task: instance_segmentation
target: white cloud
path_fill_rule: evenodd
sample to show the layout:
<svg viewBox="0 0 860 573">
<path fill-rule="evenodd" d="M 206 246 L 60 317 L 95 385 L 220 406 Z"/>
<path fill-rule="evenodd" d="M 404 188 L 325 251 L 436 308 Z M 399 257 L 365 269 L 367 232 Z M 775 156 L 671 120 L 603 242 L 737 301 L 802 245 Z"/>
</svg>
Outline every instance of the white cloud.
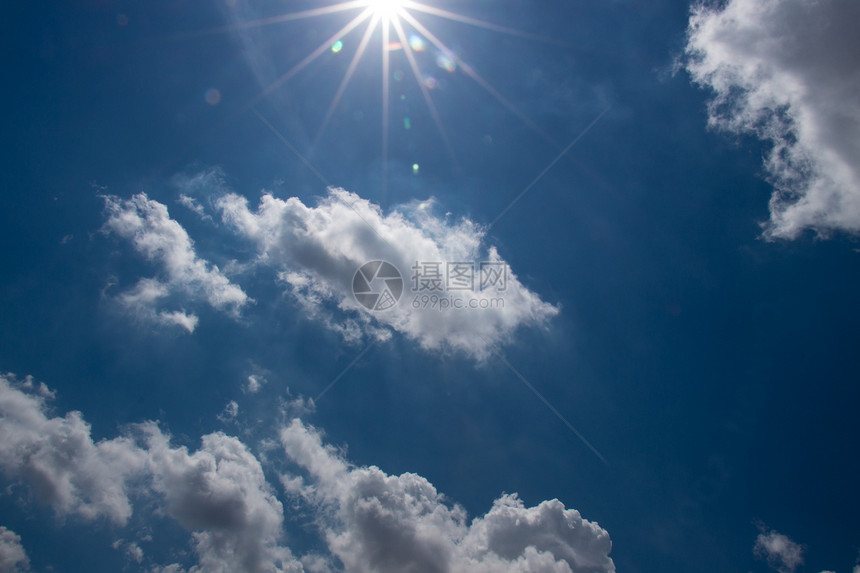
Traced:
<svg viewBox="0 0 860 573">
<path fill-rule="evenodd" d="M 61 514 L 76 514 L 88 519 L 104 516 L 119 524 L 125 523 L 131 514 L 131 505 L 128 498 L 127 480 L 143 470 L 145 455 L 127 438 L 122 437 L 94 442 L 91 436 L 90 427 L 79 412 L 69 412 L 63 417 L 47 417 L 46 397 L 16 385 L 13 377 L 0 376 L 0 470 L 13 481 L 25 482 L 36 499 L 52 506 Z"/>
<path fill-rule="evenodd" d="M 320 514 L 333 516 L 320 524 L 330 550 L 344 564 L 346 571 L 491 573 L 496 572 L 592 573 L 615 571 L 614 564 L 608 556 L 611 546 L 608 533 L 596 524 L 583 520 L 577 510 L 567 509 L 557 500 L 545 501 L 535 507 L 526 508 L 516 495 L 502 495 L 487 514 L 468 523 L 466 512 L 458 505 L 448 505 L 430 482 L 415 473 L 390 476 L 375 467 L 351 467 L 332 447 L 324 445 L 318 432 L 295 419 L 280 435 L 288 457 L 309 474 L 309 480 L 287 474 L 281 480 L 288 491 L 320 507 Z"/>
<path fill-rule="evenodd" d="M 231 400 L 227 404 L 221 413 L 217 415 L 217 419 L 222 422 L 225 423 L 234 421 L 238 415 L 239 409 L 238 402 Z"/>
<path fill-rule="evenodd" d="M 119 539 L 112 544 L 112 547 L 117 550 L 121 550 L 128 559 L 138 564 L 142 563 L 144 555 L 143 551 L 137 543 Z"/>
<path fill-rule="evenodd" d="M 237 317 L 241 308 L 251 301 L 241 288 L 233 283 L 215 266 L 197 256 L 192 241 L 183 227 L 170 217 L 166 206 L 139 193 L 126 201 L 113 196 L 105 196 L 107 216 L 105 228 L 130 241 L 136 250 L 148 260 L 160 266 L 163 277 L 159 280 L 149 278 L 141 280 L 132 290 L 120 296 L 120 300 L 127 307 L 145 318 L 150 318 L 162 323 L 179 325 L 190 332 L 197 326 L 197 316 L 180 311 L 157 311 L 159 301 L 174 293 L 182 293 L 193 300 L 202 299 L 215 308 Z"/>
<path fill-rule="evenodd" d="M 172 448 L 166 435 L 152 422 L 137 427 L 138 441 L 125 436 L 93 443 L 88 425 L 79 412 L 72 412 L 63 417 L 47 417 L 45 398 L 9 377 L 0 376 L 0 469 L 13 480 L 25 483 L 38 501 L 50 505 L 60 514 L 76 514 L 89 519 L 104 516 L 121 525 L 126 523 L 132 512 L 130 489 L 136 483 L 135 494 L 160 500 L 166 513 L 192 532 L 193 544 L 199 562 L 189 573 L 219 573 L 223 572 L 274 573 L 299 570 L 288 549 L 278 545 L 283 519 L 282 507 L 265 480 L 260 463 L 238 439 L 218 433 L 203 436 L 201 449 L 191 454 L 185 447 Z M 134 559 L 138 551 L 131 548 Z"/>
<path fill-rule="evenodd" d="M 171 178 L 171 183 L 179 192 L 178 202 L 196 214 L 203 220 L 212 222 L 212 217 L 207 211 L 207 207 L 211 207 L 211 196 L 218 196 L 229 191 L 223 170 L 217 167 L 211 167 L 194 173 L 184 173 L 178 174 Z"/>
<path fill-rule="evenodd" d="M 308 207 L 296 198 L 282 200 L 265 193 L 255 211 L 250 210 L 246 199 L 228 191 L 222 171 L 210 168 L 196 175 L 173 178 L 180 191 L 180 202 L 199 214 L 209 216 L 196 196 L 206 196 L 206 201 L 239 237 L 253 241 L 259 251 L 255 261 L 231 261 L 234 270 L 259 265 L 272 267 L 286 291 L 294 297 L 309 318 L 319 320 L 351 343 L 359 343 L 366 337 L 380 341 L 390 338 L 394 330 L 404 334 L 428 349 L 455 350 L 480 359 L 487 358 L 493 347 L 508 341 L 520 326 L 542 326 L 560 310 L 525 287 L 494 247 L 483 244 L 484 231 L 468 219 L 455 220 L 435 214 L 433 200 L 397 206 L 385 215 L 379 207 L 345 190 L 332 188 L 316 207 Z M 191 238 L 162 204 L 141 193 L 126 200 L 106 195 L 106 229 L 130 241 L 137 251 L 160 268 L 159 276 L 143 279 L 116 299 L 137 317 L 163 325 L 174 325 L 193 333 L 200 318 L 187 309 L 163 308 L 183 298 L 190 304 L 201 299 L 235 317 L 252 300 L 217 267 L 197 256 Z M 396 306 L 386 310 L 368 311 L 353 295 L 353 279 L 360 266 L 379 259 L 393 263 L 403 278 L 403 292 Z M 464 270 L 473 283 L 464 289 L 448 288 L 447 264 L 466 263 Z M 434 265 L 440 274 L 438 291 L 417 290 L 415 265 L 429 264 L 419 271 L 425 276 Z M 482 267 L 486 277 L 487 269 L 504 276 L 501 280 L 481 285 Z M 252 393 L 260 386 L 249 380 L 247 391 Z"/>
<path fill-rule="evenodd" d="M 860 100 L 856 97 L 860 90 L 860 37 L 855 30 L 860 17 L 860 3 L 840 0 L 729 0 L 722 8 L 696 7 L 690 20 L 686 65 L 694 81 L 715 91 L 710 107 L 710 125 L 736 133 L 749 132 L 773 144 L 764 164 L 775 188 L 770 204 L 771 218 L 764 233 L 767 238 L 793 238 L 808 228 L 825 235 L 832 230 L 860 233 Z"/>
<path fill-rule="evenodd" d="M 178 201 L 179 203 L 195 213 L 202 219 L 207 220 L 211 220 L 211 216 L 206 213 L 204 207 L 194 198 L 185 194 L 180 194 Z"/>
<path fill-rule="evenodd" d="M 252 374 L 247 377 L 247 384 L 245 388 L 246 392 L 253 394 L 259 391 L 262 386 L 266 383 L 266 379 L 263 375 Z"/>
<path fill-rule="evenodd" d="M 469 552 L 484 561 L 490 553 L 516 564 L 516 568 L 523 571 L 564 571 L 562 564 L 570 565 L 571 570 L 580 572 L 614 571 L 614 566 L 608 556 L 611 546 L 608 533 L 596 524 L 583 519 L 575 509 L 565 509 L 559 500 L 544 501 L 535 507 L 526 508 L 516 495 L 505 495 L 496 501 L 490 512 L 472 523 L 467 541 L 470 546 Z M 542 554 L 545 565 L 537 566 Z M 492 570 L 492 568 L 481 567 L 476 570 Z M 546 560 L 551 554 L 553 561 Z"/>
<path fill-rule="evenodd" d="M 755 555 L 766 560 L 769 566 L 780 573 L 792 573 L 803 564 L 803 547 L 784 535 L 775 531 L 762 530 L 756 539 L 754 550 Z"/>
<path fill-rule="evenodd" d="M 171 294 L 168 286 L 154 279 L 145 278 L 138 281 L 134 288 L 120 295 L 119 300 L 123 306 L 139 318 L 164 325 L 171 325 L 180 326 L 190 333 L 194 331 L 199 321 L 198 316 L 182 311 L 173 311 L 157 310 L 158 302 Z"/>
<path fill-rule="evenodd" d="M 168 439 L 154 425 L 149 425 L 147 442 L 154 490 L 163 496 L 168 514 L 193 533 L 193 543 L 200 564 L 189 571 L 210 573 L 255 572 L 271 573 L 302 570 L 288 549 L 279 545 L 283 519 L 283 508 L 266 481 L 259 461 L 238 439 L 219 432 L 204 436 L 199 450 L 190 455 L 185 447 L 171 448 Z"/>
<path fill-rule="evenodd" d="M 29 570 L 29 559 L 21 543 L 21 537 L 14 532 L 8 529 L 4 526 L 0 526 L 0 573 L 15 573 L 22 571 Z"/>
<path fill-rule="evenodd" d="M 558 312 L 557 308 L 543 301 L 523 285 L 494 248 L 482 246 L 483 232 L 474 222 L 464 219 L 454 223 L 433 214 L 433 201 L 398 206 L 385 215 L 379 207 L 345 190 L 332 188 L 316 207 L 308 207 L 295 197 L 284 200 L 265 194 L 255 212 L 248 209 L 247 199 L 235 194 L 226 194 L 214 203 L 225 219 L 239 234 L 257 243 L 261 263 L 281 269 L 280 277 L 309 313 L 324 320 L 350 340 L 360 338 L 363 333 L 378 338 L 386 338 L 389 328 L 399 331 L 430 349 L 455 349 L 480 358 L 486 357 L 491 346 L 507 340 L 519 326 L 543 324 Z M 455 304 L 483 306 L 490 305 L 492 299 L 500 299 L 495 308 L 451 308 L 440 311 L 438 307 L 414 308 L 412 287 L 413 267 L 417 262 L 440 263 L 443 274 L 446 262 L 496 263 L 507 271 L 505 289 L 443 290 L 442 294 Z M 387 310 L 368 312 L 356 301 L 352 292 L 353 277 L 362 264 L 375 260 L 388 261 L 399 270 L 404 280 L 404 291 L 397 305 Z M 349 318 L 337 319 L 326 302 L 346 312 Z"/>
<path fill-rule="evenodd" d="M 157 314 L 156 321 L 169 325 L 174 325 L 182 327 L 189 333 L 193 333 L 199 321 L 198 317 L 193 314 L 188 314 L 183 311 L 162 311 Z"/>
<path fill-rule="evenodd" d="M 279 433 L 288 462 L 302 468 L 305 478 L 284 474 L 282 482 L 288 493 L 314 516 L 329 554 L 314 552 L 297 559 L 283 542 L 284 507 L 265 477 L 260 460 L 239 439 L 218 432 L 202 436 L 200 448 L 191 453 L 186 447 L 175 447 L 154 422 L 134 427 L 135 438 L 123 437 L 93 443 L 88 425 L 77 411 L 62 417 L 47 417 L 45 399 L 51 393 L 43 386 L 5 376 L 0 377 L 0 468 L 15 481 L 24 482 L 37 499 L 52 506 L 60 514 L 74 513 L 88 519 L 103 515 L 122 525 L 131 515 L 131 499 L 138 499 L 187 528 L 198 561 L 187 573 L 223 573 L 239 571 L 250 573 L 321 573 L 339 570 L 339 560 L 345 571 L 487 573 L 593 573 L 614 571 L 608 533 L 554 499 L 528 508 L 514 495 L 502 495 L 488 513 L 468 523 L 466 513 L 459 505 L 449 505 L 430 482 L 415 473 L 391 477 L 375 467 L 352 467 L 333 447 L 324 444 L 318 432 L 296 420 Z M 137 541 L 119 540 L 113 545 L 143 567 L 147 558 Z M 0 530 L 0 542 L 13 548 L 19 540 L 13 533 Z M 147 569 L 175 573 L 186 571 L 180 564 Z"/>
</svg>

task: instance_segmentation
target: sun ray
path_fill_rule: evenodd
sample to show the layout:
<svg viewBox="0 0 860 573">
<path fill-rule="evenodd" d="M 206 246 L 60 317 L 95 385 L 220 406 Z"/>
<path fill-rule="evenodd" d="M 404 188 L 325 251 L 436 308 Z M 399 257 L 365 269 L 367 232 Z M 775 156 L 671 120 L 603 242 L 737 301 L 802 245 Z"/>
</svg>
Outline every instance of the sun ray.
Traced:
<svg viewBox="0 0 860 573">
<path fill-rule="evenodd" d="M 236 31 L 278 24 L 303 19 L 328 15 L 363 7 L 367 7 L 367 0 L 351 0 L 328 6 L 288 13 L 270 17 L 234 23 L 228 25 L 191 32 L 182 36 L 189 38 Z"/>
<path fill-rule="evenodd" d="M 530 128 L 547 141 L 557 147 L 559 146 L 558 142 L 542 129 L 512 103 L 505 98 L 486 80 L 475 71 L 472 67 L 458 56 L 413 16 L 404 10 L 401 16 L 407 21 L 439 50 L 453 58 L 462 71 L 476 82 L 505 107 L 514 114 Z"/>
<path fill-rule="evenodd" d="M 426 104 L 447 148 L 455 167 L 458 167 L 455 153 L 430 94 L 425 82 L 423 80 L 421 72 L 416 60 L 412 49 L 406 37 L 399 18 L 392 18 L 391 23 L 392 23 L 404 49 L 404 53 L 425 100 Z"/>
<path fill-rule="evenodd" d="M 453 12 L 410 0 L 404 0 L 402 7 L 405 10 L 410 9 L 454 21 L 474 26 L 505 34 L 546 43 L 561 45 L 565 44 L 556 40 L 542 36 L 528 33 L 512 28 L 501 26 L 490 22 L 461 15 Z"/>
<path fill-rule="evenodd" d="M 315 60 L 330 48 L 333 43 L 346 35 L 372 15 L 373 11 L 371 8 L 367 8 L 321 44 L 307 56 L 284 74 L 267 86 L 250 104 L 254 105 L 266 97 L 281 85 L 289 80 Z"/>
<path fill-rule="evenodd" d="M 372 35 L 381 18 L 378 15 L 374 14 L 367 27 L 347 70 L 329 107 L 312 145 L 312 149 L 316 148 L 342 97 L 349 82 L 353 76 L 356 69 L 366 49 Z"/>
<path fill-rule="evenodd" d="M 503 95 L 498 90 L 419 21 L 418 13 L 527 39 L 564 45 L 551 39 L 467 16 L 414 0 L 344 0 L 324 7 L 302 10 L 268 18 L 239 23 L 215 31 L 239 30 L 329 15 L 352 10 L 361 10 L 352 19 L 283 74 L 263 88 L 257 96 L 238 112 L 243 113 L 252 108 L 298 74 L 343 39 L 364 22 L 369 21 L 308 150 L 310 156 L 317 148 L 365 54 L 377 27 L 381 28 L 382 106 L 381 126 L 382 130 L 382 192 L 387 193 L 389 174 L 391 94 L 391 51 L 402 49 L 432 119 L 438 130 L 455 169 L 460 169 L 455 151 L 421 70 L 416 54 L 407 37 L 405 25 L 424 38 L 498 102 L 544 140 L 557 147 L 559 143 Z M 391 38 L 393 26 L 395 39 Z"/>
<path fill-rule="evenodd" d="M 383 67 L 382 85 L 382 193 L 384 197 L 387 193 L 388 171 L 389 118 L 389 80 L 390 58 L 389 48 L 390 34 L 390 18 L 384 16 L 382 23 L 382 69 Z"/>
<path fill-rule="evenodd" d="M 404 0 L 365 0 L 365 4 L 372 8 L 376 14 L 380 16 L 383 20 L 395 17 L 397 11 L 404 2 Z"/>
<path fill-rule="evenodd" d="M 251 110 L 270 131 L 295 155 L 299 158 L 299 160 L 326 186 L 330 185 L 327 178 L 318 170 L 313 166 L 309 159 L 304 156 L 286 139 L 282 133 L 278 130 L 256 109 L 252 108 Z"/>
</svg>

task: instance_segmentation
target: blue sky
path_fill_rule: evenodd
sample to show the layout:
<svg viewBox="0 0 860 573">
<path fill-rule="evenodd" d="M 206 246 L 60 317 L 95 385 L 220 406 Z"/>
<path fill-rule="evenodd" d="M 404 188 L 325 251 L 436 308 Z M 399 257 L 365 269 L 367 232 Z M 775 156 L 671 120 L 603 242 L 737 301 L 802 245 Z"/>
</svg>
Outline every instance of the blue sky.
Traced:
<svg viewBox="0 0 860 573">
<path fill-rule="evenodd" d="M 860 116 L 856 8 L 837 1 L 731 0 L 725 3 L 432 0 L 399 6 L 383 50 L 383 8 L 374 5 L 349 34 L 337 34 L 366 8 L 357 2 L 231 0 L 201 3 L 82 0 L 71 3 L 22 3 L 7 7 L 3 37 L 7 74 L 0 224 L 3 270 L 0 294 L 0 571 L 488 571 L 857 571 L 860 546 L 857 443 L 860 210 Z M 356 271 L 377 259 L 393 264 L 405 285 L 394 308 L 367 310 L 352 293 Z M 417 288 L 434 264 L 468 263 L 480 282 L 481 264 L 505 269 L 505 283 L 464 290 Z M 370 22 L 367 46 L 340 98 L 335 97 Z M 379 276 L 369 283 L 376 293 L 392 285 Z"/>
</svg>

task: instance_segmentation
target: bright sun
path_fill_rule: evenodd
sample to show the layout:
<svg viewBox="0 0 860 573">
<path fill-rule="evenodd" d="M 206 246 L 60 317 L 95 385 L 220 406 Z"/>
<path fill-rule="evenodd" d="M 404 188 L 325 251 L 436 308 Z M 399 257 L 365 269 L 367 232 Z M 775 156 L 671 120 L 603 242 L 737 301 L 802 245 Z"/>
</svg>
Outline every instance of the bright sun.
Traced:
<svg viewBox="0 0 860 573">
<path fill-rule="evenodd" d="M 387 188 L 387 166 L 388 152 L 392 53 L 398 52 L 399 65 L 411 71 L 428 109 L 453 162 L 456 163 L 456 155 L 430 93 L 439 83 L 427 70 L 421 70 L 417 53 L 435 49 L 436 54 L 433 60 L 441 70 L 450 73 L 457 71 L 469 77 L 538 134 L 552 142 L 552 138 L 503 96 L 418 19 L 421 14 L 521 37 L 546 41 L 540 37 L 433 6 L 428 0 L 335 0 L 328 5 L 240 23 L 236 27 L 245 28 L 331 15 L 341 12 L 357 10 L 358 14 L 279 77 L 263 89 L 253 103 L 259 102 L 328 51 L 337 54 L 343 53 L 348 44 L 353 47 L 351 59 L 310 148 L 317 146 L 364 54 L 375 32 L 381 36 L 382 106 L 382 190 Z M 364 24 L 364 31 L 359 40 L 348 38 L 349 34 Z M 397 82 L 401 78 L 394 73 Z"/>
<path fill-rule="evenodd" d="M 396 15 L 399 8 L 403 6 L 406 0 L 368 0 L 367 5 L 372 11 L 374 15 L 383 18 L 390 18 Z"/>
</svg>

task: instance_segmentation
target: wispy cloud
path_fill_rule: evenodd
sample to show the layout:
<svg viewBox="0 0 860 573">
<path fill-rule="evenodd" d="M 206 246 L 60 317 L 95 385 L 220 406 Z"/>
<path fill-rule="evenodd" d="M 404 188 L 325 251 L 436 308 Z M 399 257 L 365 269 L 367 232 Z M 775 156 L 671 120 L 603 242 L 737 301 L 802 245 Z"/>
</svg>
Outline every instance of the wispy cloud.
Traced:
<svg viewBox="0 0 860 573">
<path fill-rule="evenodd" d="M 163 310 L 158 310 L 158 304 L 169 296 L 170 292 L 169 286 L 154 279 L 143 278 L 132 289 L 119 295 L 119 302 L 139 318 L 164 325 L 175 325 L 183 328 L 190 333 L 193 333 L 199 321 L 198 317 L 192 313 L 178 310 L 171 311 Z"/>
<path fill-rule="evenodd" d="M 180 293 L 190 301 L 203 300 L 214 308 L 238 317 L 240 309 L 251 301 L 242 289 L 230 281 L 216 266 L 197 256 L 191 239 L 183 227 L 171 217 L 165 205 L 149 198 L 144 192 L 125 200 L 109 195 L 105 197 L 107 219 L 103 228 L 131 242 L 136 251 L 149 261 L 159 266 L 161 272 L 158 278 L 144 278 L 132 289 L 118 297 L 121 303 L 140 317 L 150 319 L 163 324 L 175 324 L 193 333 L 198 321 L 196 316 L 181 310 L 160 310 L 160 302 L 171 294 Z"/>
<path fill-rule="evenodd" d="M 755 555 L 766 560 L 769 566 L 780 573 L 794 573 L 803 563 L 803 547 L 784 535 L 775 531 L 763 529 L 756 539 L 754 550 Z"/>
<path fill-rule="evenodd" d="M 860 233 L 860 100 L 856 97 L 860 90 L 860 38 L 855 29 L 860 17 L 860 3 L 837 0 L 776 1 L 772 0 L 730 0 L 715 8 L 699 5 L 690 18 L 686 67 L 695 82 L 714 91 L 709 107 L 711 126 L 736 133 L 752 133 L 772 144 L 764 164 L 775 190 L 770 202 L 770 220 L 764 229 L 766 238 L 794 238 L 808 228 L 823 236 L 834 230 Z"/>
</svg>

